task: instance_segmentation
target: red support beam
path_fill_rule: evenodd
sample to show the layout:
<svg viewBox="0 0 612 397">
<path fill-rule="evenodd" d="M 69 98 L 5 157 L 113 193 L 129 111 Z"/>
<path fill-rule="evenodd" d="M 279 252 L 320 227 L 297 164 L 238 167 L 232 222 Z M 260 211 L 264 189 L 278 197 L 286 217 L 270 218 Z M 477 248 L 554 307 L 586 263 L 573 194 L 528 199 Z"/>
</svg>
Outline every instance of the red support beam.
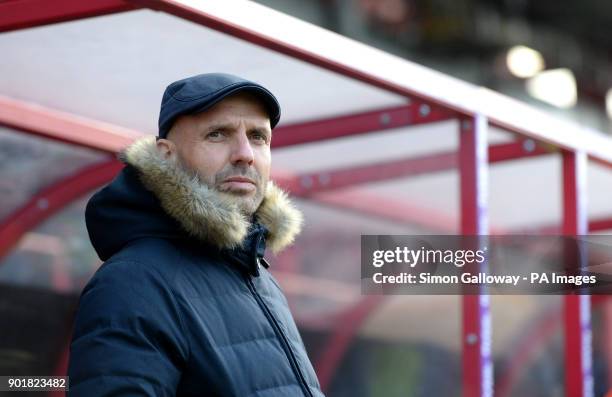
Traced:
<svg viewBox="0 0 612 397">
<path fill-rule="evenodd" d="M 74 20 L 127 11 L 138 9 L 139 7 L 127 2 L 120 0 L 88 0 L 84 1 L 72 0 L 6 0 L 0 2 L 0 32 L 3 32 Z"/>
<path fill-rule="evenodd" d="M 536 143 L 530 139 L 524 139 L 519 141 L 493 145 L 488 148 L 488 159 L 489 163 L 495 163 L 525 158 L 534 157 L 554 153 L 558 150 L 545 147 Z"/>
<path fill-rule="evenodd" d="M 453 119 L 457 114 L 423 102 L 414 100 L 408 105 L 385 109 L 381 109 L 360 113 L 329 118 L 320 120 L 308 121 L 279 127 L 274 130 L 274 135 L 271 147 L 276 148 L 338 138 L 415 125 Z"/>
<path fill-rule="evenodd" d="M 590 220 L 588 224 L 588 228 L 589 232 L 593 232 L 597 231 L 608 230 L 612 229 L 612 218 L 599 218 L 601 219 L 596 219 Z"/>
<path fill-rule="evenodd" d="M 458 164 L 456 151 L 450 151 L 435 154 L 349 167 L 288 176 L 281 178 L 280 182 L 284 188 L 299 196 L 306 196 L 318 192 L 344 188 L 360 184 L 419 175 L 435 172 L 456 169 Z M 550 154 L 549 150 L 529 144 L 525 150 L 525 141 L 494 145 L 488 148 L 489 163 L 494 163 Z"/>
<path fill-rule="evenodd" d="M 142 134 L 138 132 L 106 123 L 47 108 L 34 104 L 0 96 L 0 124 L 12 128 L 37 135 L 68 143 L 112 153 L 116 153 Z"/>
<path fill-rule="evenodd" d="M 454 168 L 456 164 L 456 154 L 452 152 L 421 156 L 411 158 L 370 164 L 297 175 L 284 179 L 281 183 L 283 187 L 289 190 L 295 195 L 305 197 L 314 193 L 349 187 L 360 184 L 418 175 L 426 173 L 446 170 Z"/>
<path fill-rule="evenodd" d="M 592 397 L 594 392 L 594 382 L 592 368 L 592 335 L 590 314 L 591 302 L 589 295 L 565 295 L 564 300 L 565 352 L 565 391 L 567 397 Z M 563 151 L 563 167 L 562 171 L 563 183 L 563 219 L 562 230 L 564 235 L 573 236 L 586 235 L 588 231 L 587 204 L 587 188 L 586 184 L 587 170 L 587 155 L 583 152 L 577 152 Z M 576 256 L 572 255 L 572 259 L 578 260 L 578 271 L 586 265 L 582 253 L 578 252 Z"/>
<path fill-rule="evenodd" d="M 459 169 L 460 173 L 461 205 L 461 235 L 488 235 L 488 203 L 487 196 L 488 164 L 487 136 L 488 120 L 480 115 L 470 119 L 464 119 L 460 125 Z M 493 395 L 493 366 L 491 354 L 491 324 L 490 301 L 489 296 L 483 293 L 475 295 L 462 295 L 462 397 L 488 397 Z"/>
<path fill-rule="evenodd" d="M 24 234 L 82 195 L 110 181 L 123 166 L 118 160 L 112 159 L 100 164 L 96 164 L 87 167 L 77 173 L 66 178 L 46 188 L 31 198 L 26 204 L 0 223 L 0 258 L 7 254 L 18 242 Z"/>
</svg>

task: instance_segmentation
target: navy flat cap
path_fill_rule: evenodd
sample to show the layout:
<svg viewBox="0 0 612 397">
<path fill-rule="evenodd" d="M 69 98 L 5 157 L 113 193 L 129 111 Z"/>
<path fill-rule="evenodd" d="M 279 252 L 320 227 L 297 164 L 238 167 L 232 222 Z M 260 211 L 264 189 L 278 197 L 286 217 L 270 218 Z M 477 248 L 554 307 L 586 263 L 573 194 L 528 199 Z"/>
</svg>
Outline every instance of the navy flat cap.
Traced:
<svg viewBox="0 0 612 397">
<path fill-rule="evenodd" d="M 228 96 L 240 92 L 249 92 L 255 95 L 265 105 L 270 117 L 271 128 L 274 128 L 280 119 L 280 106 L 274 95 L 261 85 L 234 75 L 218 73 L 210 73 L 197 75 L 173 82 L 166 89 L 162 98 L 159 120 L 159 137 L 165 139 L 177 117 L 186 114 L 194 114 L 204 111 Z"/>
</svg>

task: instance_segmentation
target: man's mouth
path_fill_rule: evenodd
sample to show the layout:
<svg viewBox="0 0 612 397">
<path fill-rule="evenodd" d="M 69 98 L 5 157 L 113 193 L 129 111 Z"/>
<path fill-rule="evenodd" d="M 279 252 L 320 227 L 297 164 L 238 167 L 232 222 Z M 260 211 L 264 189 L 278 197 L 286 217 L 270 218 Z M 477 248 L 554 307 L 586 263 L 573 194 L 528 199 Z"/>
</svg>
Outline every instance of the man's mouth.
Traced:
<svg viewBox="0 0 612 397">
<path fill-rule="evenodd" d="M 224 183 L 229 182 L 248 183 L 255 185 L 255 182 L 252 180 L 248 178 L 244 177 L 229 177 L 231 178 L 227 178 L 222 182 Z"/>
<path fill-rule="evenodd" d="M 245 177 L 238 177 L 234 177 L 226 178 L 221 184 L 222 189 L 225 190 L 232 191 L 251 192 L 256 190 L 256 183 L 252 179 Z"/>
</svg>

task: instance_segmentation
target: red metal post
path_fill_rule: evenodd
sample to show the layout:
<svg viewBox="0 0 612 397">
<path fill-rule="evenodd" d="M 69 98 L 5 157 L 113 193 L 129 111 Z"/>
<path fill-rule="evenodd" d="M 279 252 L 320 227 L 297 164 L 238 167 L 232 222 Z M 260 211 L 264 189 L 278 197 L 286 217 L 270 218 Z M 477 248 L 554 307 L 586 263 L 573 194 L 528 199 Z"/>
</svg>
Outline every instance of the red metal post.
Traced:
<svg viewBox="0 0 612 397">
<path fill-rule="evenodd" d="M 602 303 L 603 328 L 603 332 L 605 336 L 604 341 L 605 357 L 607 366 L 606 377 L 607 382 L 609 391 L 612 391 L 612 322 L 612 299 L 610 299 L 610 296 L 604 296 L 605 300 Z M 592 302 L 594 307 L 596 304 L 596 302 Z"/>
<path fill-rule="evenodd" d="M 590 314 L 591 299 L 589 295 L 566 295 L 564 299 L 565 351 L 565 384 L 567 397 L 592 397 L 594 392 L 594 383 L 592 369 L 592 336 Z M 563 151 L 563 234 L 573 236 L 584 235 L 588 233 L 588 222 L 586 200 L 587 155 L 583 152 L 577 152 Z M 584 265 L 580 263 L 580 268 Z"/>
<path fill-rule="evenodd" d="M 486 236 L 488 232 L 488 205 L 487 194 L 488 162 L 487 137 L 488 121 L 484 116 L 477 116 L 472 119 L 461 120 L 460 129 L 459 164 L 461 195 L 461 234 L 466 235 L 477 235 Z M 493 365 L 491 355 L 491 324 L 489 295 L 483 294 L 476 295 L 463 295 L 462 300 L 462 351 L 462 397 L 484 397 L 492 396 L 493 388 Z"/>
</svg>

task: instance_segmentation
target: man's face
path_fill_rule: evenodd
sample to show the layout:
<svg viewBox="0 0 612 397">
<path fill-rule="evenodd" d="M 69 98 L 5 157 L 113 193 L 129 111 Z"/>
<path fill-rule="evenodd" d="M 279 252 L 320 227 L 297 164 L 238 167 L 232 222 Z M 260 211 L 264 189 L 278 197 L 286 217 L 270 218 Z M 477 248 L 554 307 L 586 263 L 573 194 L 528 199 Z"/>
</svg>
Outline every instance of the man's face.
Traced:
<svg viewBox="0 0 612 397">
<path fill-rule="evenodd" d="M 269 178 L 271 159 L 270 145 L 271 131 L 269 116 L 264 106 L 254 97 L 247 93 L 238 93 L 223 100 L 204 112 L 193 115 L 185 115 L 178 118 L 169 133 L 166 140 L 162 139 L 158 140 L 158 148 L 167 156 L 177 155 L 183 167 L 197 174 L 201 182 L 218 191 L 226 193 L 235 198 L 242 212 L 247 215 L 252 215 L 262 202 Z"/>
</svg>

